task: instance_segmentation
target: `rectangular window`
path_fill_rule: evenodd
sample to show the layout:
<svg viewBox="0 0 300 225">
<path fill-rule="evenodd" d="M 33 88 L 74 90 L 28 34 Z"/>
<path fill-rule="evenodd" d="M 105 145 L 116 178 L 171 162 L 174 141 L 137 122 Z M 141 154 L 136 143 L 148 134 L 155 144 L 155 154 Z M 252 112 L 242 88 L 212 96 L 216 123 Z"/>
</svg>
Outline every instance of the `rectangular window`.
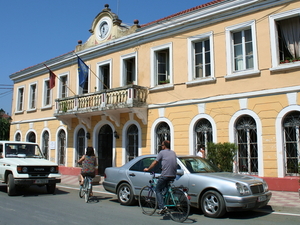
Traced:
<svg viewBox="0 0 300 225">
<path fill-rule="evenodd" d="M 135 80 L 136 82 L 135 75 L 135 58 L 129 58 L 131 59 L 126 59 L 124 62 L 126 77 L 126 83 L 129 84 L 134 84 Z"/>
<path fill-rule="evenodd" d="M 190 37 L 187 39 L 188 43 L 188 81 L 185 83 L 188 85 L 197 85 L 204 84 L 215 81 L 214 74 L 214 63 L 213 58 L 214 60 L 213 41 L 213 32 L 206 33 Z"/>
<path fill-rule="evenodd" d="M 99 91 L 112 88 L 111 87 L 111 60 L 109 60 L 99 63 L 98 64 L 98 86 L 97 90 Z"/>
<path fill-rule="evenodd" d="M 297 66 L 293 62 L 300 60 L 300 18 L 299 13 L 300 15 L 300 8 L 273 15 L 271 15 L 269 19 L 270 23 L 271 45 L 272 60 L 272 64 L 273 70 L 279 69 L 281 68 L 275 68 L 282 64 L 289 67 Z"/>
<path fill-rule="evenodd" d="M 234 66 L 234 71 L 238 71 L 250 69 L 253 69 L 253 45 L 252 40 L 251 29 L 247 29 L 245 30 L 234 32 L 232 34 L 233 40 L 234 56 L 233 54 L 234 60 L 233 59 Z"/>
<path fill-rule="evenodd" d="M 152 87 L 172 83 L 173 79 L 172 74 L 172 45 L 171 43 L 160 46 L 156 47 L 155 47 L 151 49 L 151 85 Z"/>
<path fill-rule="evenodd" d="M 158 83 L 157 83 L 158 85 L 163 84 L 169 83 L 169 75 L 170 77 L 169 68 L 169 50 L 167 49 L 159 51 L 156 52 L 156 74 Z"/>
<path fill-rule="evenodd" d="M 63 98 L 68 97 L 68 76 L 66 75 L 62 75 L 64 76 L 60 76 L 59 81 L 60 79 L 60 98 Z"/>
<path fill-rule="evenodd" d="M 133 84 L 137 85 L 137 64 L 136 60 L 137 58 L 137 54 L 136 52 L 121 56 L 121 60 L 122 64 L 120 74 L 122 75 L 120 78 L 120 86 L 123 86 Z"/>
<path fill-rule="evenodd" d="M 50 82 L 49 80 L 45 80 L 44 83 L 43 101 L 43 107 L 47 106 L 51 106 L 51 95 Z"/>
<path fill-rule="evenodd" d="M 24 99 L 24 88 L 22 87 L 20 88 L 18 88 L 18 92 L 17 103 L 17 111 L 23 111 Z"/>
<path fill-rule="evenodd" d="M 30 85 L 29 101 L 29 109 L 35 109 L 36 107 L 36 84 L 31 84 L 33 85 Z"/>
<path fill-rule="evenodd" d="M 211 61 L 210 46 L 210 42 L 208 38 L 207 40 L 205 40 L 194 43 L 194 78 L 202 78 L 211 76 Z"/>
<path fill-rule="evenodd" d="M 240 76 L 251 75 L 256 75 L 260 73 L 258 70 L 257 53 L 257 48 L 255 34 L 256 34 L 255 21 L 247 22 L 229 27 L 226 28 L 226 50 L 227 58 L 226 56 L 227 64 L 227 78 Z"/>
</svg>

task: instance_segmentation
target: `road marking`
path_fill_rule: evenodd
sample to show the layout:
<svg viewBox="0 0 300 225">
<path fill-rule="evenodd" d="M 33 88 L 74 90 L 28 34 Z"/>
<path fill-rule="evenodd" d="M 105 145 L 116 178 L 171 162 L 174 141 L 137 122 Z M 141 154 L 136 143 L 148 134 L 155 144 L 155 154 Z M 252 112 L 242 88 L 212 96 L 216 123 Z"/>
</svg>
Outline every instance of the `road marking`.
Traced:
<svg viewBox="0 0 300 225">
<path fill-rule="evenodd" d="M 78 190 L 79 192 L 79 188 L 72 187 L 68 186 L 58 185 L 56 186 L 59 187 L 69 189 Z M 98 193 L 107 194 L 111 195 L 115 195 L 115 194 L 104 191 L 101 191 L 93 190 L 93 192 Z"/>
<path fill-rule="evenodd" d="M 274 212 L 266 210 L 260 210 L 258 209 L 253 211 L 262 212 L 273 214 L 284 215 L 292 216 L 296 216 L 300 217 L 300 214 L 288 213 L 281 212 L 277 212 L 273 211 Z"/>
</svg>

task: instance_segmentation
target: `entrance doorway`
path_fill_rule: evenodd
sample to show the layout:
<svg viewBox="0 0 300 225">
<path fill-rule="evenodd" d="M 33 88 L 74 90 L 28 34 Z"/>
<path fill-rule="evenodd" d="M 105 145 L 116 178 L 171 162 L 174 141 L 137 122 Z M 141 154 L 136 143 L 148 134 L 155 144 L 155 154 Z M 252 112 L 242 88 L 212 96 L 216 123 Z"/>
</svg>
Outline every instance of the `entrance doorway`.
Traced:
<svg viewBox="0 0 300 225">
<path fill-rule="evenodd" d="M 110 167 L 112 166 L 113 150 L 113 132 L 110 126 L 108 125 L 104 125 L 100 130 L 98 136 L 98 173 L 101 175 L 103 175 L 106 167 Z"/>
</svg>

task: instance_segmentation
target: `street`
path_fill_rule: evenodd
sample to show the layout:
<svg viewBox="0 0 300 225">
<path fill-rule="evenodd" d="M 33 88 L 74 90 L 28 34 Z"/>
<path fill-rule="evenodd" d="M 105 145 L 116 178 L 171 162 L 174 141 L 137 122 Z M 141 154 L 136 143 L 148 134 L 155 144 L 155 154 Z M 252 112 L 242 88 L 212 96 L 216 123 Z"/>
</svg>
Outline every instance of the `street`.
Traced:
<svg viewBox="0 0 300 225">
<path fill-rule="evenodd" d="M 0 207 L 0 224 L 5 225 L 24 224 L 22 225 L 43 224 L 115 224 L 130 225 L 134 224 L 138 225 L 149 224 L 175 224 L 168 216 L 147 216 L 142 214 L 139 206 L 123 206 L 119 204 L 115 195 L 102 192 L 94 192 L 93 200 L 85 204 L 84 199 L 80 199 L 78 195 L 78 190 L 71 188 L 66 188 L 58 187 L 55 195 L 46 194 L 45 187 L 31 187 L 21 193 L 17 196 L 9 197 L 6 192 L 6 186 L 0 186 L 0 196 L 1 200 Z M 224 218 L 216 219 L 206 217 L 200 212 L 192 207 L 189 219 L 183 223 L 188 224 L 203 224 L 216 225 L 220 224 L 225 225 L 243 224 L 246 222 L 250 225 L 258 225 L 260 224 L 269 225 L 284 224 L 295 225 L 300 223 L 300 215 L 278 214 L 268 212 L 258 211 L 227 213 Z"/>
</svg>

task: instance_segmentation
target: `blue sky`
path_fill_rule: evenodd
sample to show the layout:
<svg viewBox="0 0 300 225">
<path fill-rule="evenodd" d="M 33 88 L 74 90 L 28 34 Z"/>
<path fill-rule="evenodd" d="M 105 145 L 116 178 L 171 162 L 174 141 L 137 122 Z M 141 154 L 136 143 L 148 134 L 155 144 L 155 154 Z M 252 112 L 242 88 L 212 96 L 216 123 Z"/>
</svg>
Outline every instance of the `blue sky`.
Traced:
<svg viewBox="0 0 300 225">
<path fill-rule="evenodd" d="M 124 24 L 132 25 L 135 19 L 139 20 L 141 25 L 199 5 L 212 1 L 213 0 L 111 0 L 12 0 L 0 0 L 0 22 L 1 32 L 0 39 L 1 47 L 0 74 L 1 78 L 0 85 L 0 107 L 11 115 L 12 90 L 6 88 L 13 84 L 9 77 L 12 74 L 21 70 L 74 50 L 78 40 L 86 41 L 90 35 L 89 30 L 94 19 L 97 15 L 103 9 L 105 4 L 109 4 L 111 11 L 117 14 Z"/>
</svg>

